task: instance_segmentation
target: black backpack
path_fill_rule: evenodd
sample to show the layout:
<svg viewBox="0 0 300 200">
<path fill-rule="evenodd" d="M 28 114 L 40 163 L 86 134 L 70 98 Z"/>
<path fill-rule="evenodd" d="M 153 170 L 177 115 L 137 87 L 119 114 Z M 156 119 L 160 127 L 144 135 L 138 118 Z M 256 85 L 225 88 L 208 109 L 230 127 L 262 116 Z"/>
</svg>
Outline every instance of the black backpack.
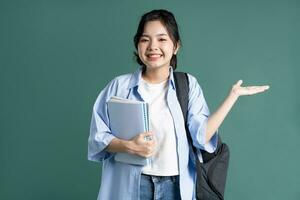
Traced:
<svg viewBox="0 0 300 200">
<path fill-rule="evenodd" d="M 189 143 L 192 147 L 196 162 L 197 177 L 196 184 L 196 194 L 197 200 L 223 200 L 227 174 L 229 161 L 229 150 L 228 146 L 224 142 L 223 144 L 219 135 L 218 136 L 218 143 L 216 151 L 213 153 L 209 153 L 205 151 L 201 150 L 202 155 L 203 159 L 203 164 L 199 161 L 196 148 L 192 144 L 192 140 L 187 125 L 188 102 L 189 98 L 189 83 L 187 74 L 182 72 L 174 72 L 174 78 L 176 87 L 176 91 L 177 97 L 181 107 L 185 122 L 185 127 L 187 136 Z"/>
</svg>

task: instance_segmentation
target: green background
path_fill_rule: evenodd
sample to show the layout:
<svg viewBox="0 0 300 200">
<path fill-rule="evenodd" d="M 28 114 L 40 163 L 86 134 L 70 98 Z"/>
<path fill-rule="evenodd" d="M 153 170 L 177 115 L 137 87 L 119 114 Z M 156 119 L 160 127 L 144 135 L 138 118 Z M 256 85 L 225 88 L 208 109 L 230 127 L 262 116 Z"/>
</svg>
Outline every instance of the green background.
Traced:
<svg viewBox="0 0 300 200">
<path fill-rule="evenodd" d="M 0 199 L 6 200 L 15 199 L 37 200 L 58 199 L 96 199 L 100 183 L 101 165 L 87 160 L 87 142 L 92 106 L 99 92 L 116 75 L 134 71 L 138 67 L 133 58 L 133 37 L 140 17 L 143 13 L 156 8 L 166 8 L 174 13 L 179 24 L 183 45 L 179 53 L 179 70 L 188 72 L 196 76 L 203 90 L 211 112 L 217 109 L 237 79 L 243 79 L 245 85 L 269 84 L 272 88 L 265 93 L 247 97 L 241 97 L 219 130 L 224 140 L 230 145 L 231 158 L 226 190 L 226 199 L 233 200 L 280 200 L 284 199 L 293 200 L 300 199 L 300 160 L 298 155 L 300 142 L 299 103 L 299 87 L 300 41 L 300 2 L 295 0 L 269 1 L 264 0 L 250 1 L 121 1 L 71 0 L 33 1 L 12 1 L 0 0 L 0 7 L 0 191 Z"/>
</svg>

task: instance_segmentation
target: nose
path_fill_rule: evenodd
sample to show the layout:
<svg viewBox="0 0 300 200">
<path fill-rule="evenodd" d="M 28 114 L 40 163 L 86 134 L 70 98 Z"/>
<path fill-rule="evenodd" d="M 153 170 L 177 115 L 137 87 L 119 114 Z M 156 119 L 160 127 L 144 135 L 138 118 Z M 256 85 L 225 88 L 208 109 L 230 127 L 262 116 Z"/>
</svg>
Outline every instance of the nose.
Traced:
<svg viewBox="0 0 300 200">
<path fill-rule="evenodd" d="M 147 44 L 149 44 L 147 50 L 157 50 L 158 46 L 157 48 L 157 42 L 154 40 L 149 40 L 151 41 Z"/>
</svg>

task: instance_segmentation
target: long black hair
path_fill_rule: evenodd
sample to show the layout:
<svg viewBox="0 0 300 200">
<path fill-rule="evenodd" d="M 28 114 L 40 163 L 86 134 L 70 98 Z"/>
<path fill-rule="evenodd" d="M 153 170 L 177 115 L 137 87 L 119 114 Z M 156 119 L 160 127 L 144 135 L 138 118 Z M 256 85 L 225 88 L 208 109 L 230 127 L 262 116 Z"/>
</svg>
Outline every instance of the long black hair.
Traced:
<svg viewBox="0 0 300 200">
<path fill-rule="evenodd" d="M 166 10 L 160 9 L 158 10 L 153 10 L 144 14 L 141 18 L 141 19 L 139 23 L 137 31 L 134 37 L 134 44 L 137 51 L 138 47 L 138 44 L 141 36 L 142 36 L 144 29 L 146 23 L 150 21 L 160 21 L 165 27 L 175 47 L 177 47 L 177 44 L 181 44 L 181 42 L 177 23 L 173 14 Z M 170 64 L 173 68 L 173 70 L 175 70 L 177 66 L 177 58 L 175 54 L 174 53 L 171 59 Z M 141 60 L 137 52 L 134 52 L 135 60 L 136 58 L 137 63 L 145 67 L 145 65 Z"/>
</svg>

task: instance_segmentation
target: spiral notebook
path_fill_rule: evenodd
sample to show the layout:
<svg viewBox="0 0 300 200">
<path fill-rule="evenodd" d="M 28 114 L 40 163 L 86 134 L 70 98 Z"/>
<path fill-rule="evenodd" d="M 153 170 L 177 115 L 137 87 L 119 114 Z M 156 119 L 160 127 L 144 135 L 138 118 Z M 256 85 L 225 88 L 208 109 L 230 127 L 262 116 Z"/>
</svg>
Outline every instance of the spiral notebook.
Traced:
<svg viewBox="0 0 300 200">
<path fill-rule="evenodd" d="M 142 101 L 130 100 L 114 96 L 107 102 L 108 108 L 108 112 L 110 129 L 113 135 L 121 139 L 126 140 L 130 140 L 137 135 L 143 132 L 149 131 L 149 107 L 148 103 Z M 140 165 L 146 165 L 149 163 L 149 159 L 136 155 L 125 153 L 116 153 L 114 159 L 117 161 L 131 164 Z"/>
</svg>

